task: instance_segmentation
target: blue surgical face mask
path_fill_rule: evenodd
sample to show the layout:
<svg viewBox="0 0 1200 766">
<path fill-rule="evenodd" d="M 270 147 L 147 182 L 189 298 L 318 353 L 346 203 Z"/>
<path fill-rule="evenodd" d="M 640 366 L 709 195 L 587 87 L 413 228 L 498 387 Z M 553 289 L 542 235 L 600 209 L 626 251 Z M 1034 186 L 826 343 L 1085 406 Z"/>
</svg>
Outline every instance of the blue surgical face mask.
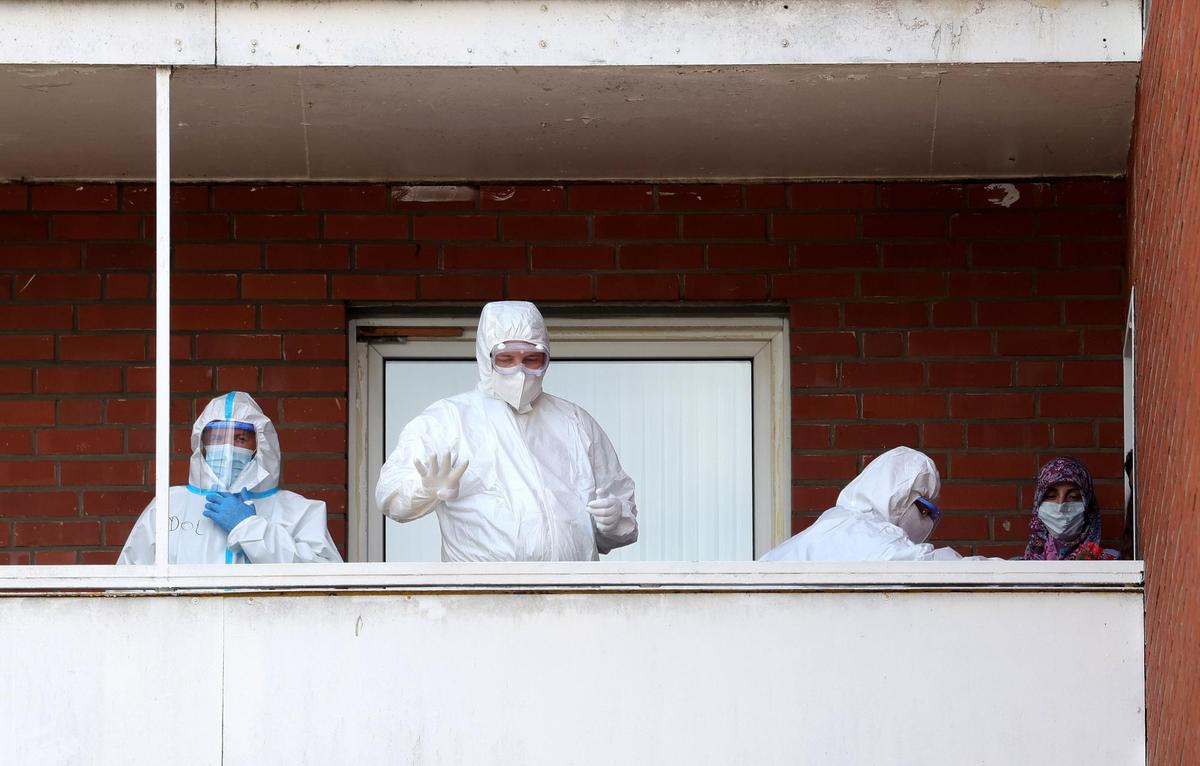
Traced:
<svg viewBox="0 0 1200 766">
<path fill-rule="evenodd" d="M 209 446 L 205 448 L 205 461 L 217 479 L 219 487 L 226 490 L 232 490 L 233 482 L 254 458 L 254 451 L 248 449 L 227 444 Z"/>
<path fill-rule="evenodd" d="M 1084 513 L 1087 505 L 1081 501 L 1059 503 L 1044 501 L 1039 505 L 1038 516 L 1053 537 L 1063 540 L 1074 540 L 1082 530 L 1084 523 Z"/>
</svg>

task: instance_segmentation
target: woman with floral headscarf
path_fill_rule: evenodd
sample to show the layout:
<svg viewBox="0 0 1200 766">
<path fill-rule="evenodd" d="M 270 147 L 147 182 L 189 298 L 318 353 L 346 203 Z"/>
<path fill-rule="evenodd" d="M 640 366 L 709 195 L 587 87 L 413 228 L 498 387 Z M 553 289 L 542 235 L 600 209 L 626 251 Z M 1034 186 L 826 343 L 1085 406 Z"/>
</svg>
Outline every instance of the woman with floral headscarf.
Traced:
<svg viewBox="0 0 1200 766">
<path fill-rule="evenodd" d="M 1023 559 L 1028 560 L 1065 560 L 1116 559 L 1116 552 L 1100 549 L 1101 529 L 1101 517 L 1090 473 L 1084 464 L 1075 458 L 1063 456 L 1049 461 L 1040 471 L 1035 489 L 1033 515 L 1030 526 L 1030 537 Z"/>
</svg>

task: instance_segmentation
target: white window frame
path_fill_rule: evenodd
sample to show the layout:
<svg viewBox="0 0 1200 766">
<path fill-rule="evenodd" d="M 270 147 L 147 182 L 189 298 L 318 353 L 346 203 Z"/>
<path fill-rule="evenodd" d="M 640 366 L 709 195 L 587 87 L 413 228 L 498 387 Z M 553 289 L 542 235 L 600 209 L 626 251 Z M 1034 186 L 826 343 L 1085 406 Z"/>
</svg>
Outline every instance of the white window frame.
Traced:
<svg viewBox="0 0 1200 766">
<path fill-rule="evenodd" d="M 753 486 L 754 554 L 756 558 L 790 536 L 790 385 L 787 319 L 774 317 L 646 317 L 565 318 L 552 316 L 546 318 L 556 359 L 585 358 L 640 359 L 744 359 L 752 362 Z M 392 446 L 383 446 L 383 367 L 388 360 L 410 357 L 474 360 L 477 316 L 435 317 L 391 317 L 352 320 L 349 329 L 351 369 L 349 399 L 348 561 L 382 562 L 384 553 L 383 516 L 374 503 L 373 494 L 380 468 Z M 360 329 L 386 327 L 412 329 L 454 328 L 462 331 L 458 337 L 411 335 L 387 339 L 359 340 Z"/>
<path fill-rule="evenodd" d="M 1136 420 L 1136 289 L 1131 287 L 1122 356 L 1123 364 L 1123 397 L 1124 433 L 1122 459 L 1132 451 L 1134 458 L 1131 475 L 1125 480 L 1125 494 L 1126 506 L 1132 509 L 1127 520 L 1132 526 L 1132 557 L 1137 560 L 1141 557 L 1136 488 L 1137 484 Z"/>
</svg>

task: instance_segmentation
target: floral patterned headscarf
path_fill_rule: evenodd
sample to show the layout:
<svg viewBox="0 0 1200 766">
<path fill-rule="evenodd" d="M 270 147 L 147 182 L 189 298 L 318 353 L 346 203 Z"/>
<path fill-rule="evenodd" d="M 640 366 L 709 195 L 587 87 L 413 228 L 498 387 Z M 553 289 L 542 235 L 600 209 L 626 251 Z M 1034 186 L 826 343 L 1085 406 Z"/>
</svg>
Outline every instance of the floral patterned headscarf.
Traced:
<svg viewBox="0 0 1200 766">
<path fill-rule="evenodd" d="M 1030 525 L 1030 537 L 1023 559 L 1028 560 L 1068 560 L 1078 558 L 1083 547 L 1098 548 L 1101 536 L 1101 516 L 1094 490 L 1092 477 L 1084 464 L 1073 457 L 1061 456 L 1051 460 L 1040 470 L 1034 495 L 1033 514 Z M 1067 541 L 1058 540 L 1051 535 L 1037 514 L 1038 508 L 1052 487 L 1063 482 L 1074 484 L 1080 491 L 1085 502 L 1084 525 L 1080 535 L 1075 539 Z"/>
</svg>

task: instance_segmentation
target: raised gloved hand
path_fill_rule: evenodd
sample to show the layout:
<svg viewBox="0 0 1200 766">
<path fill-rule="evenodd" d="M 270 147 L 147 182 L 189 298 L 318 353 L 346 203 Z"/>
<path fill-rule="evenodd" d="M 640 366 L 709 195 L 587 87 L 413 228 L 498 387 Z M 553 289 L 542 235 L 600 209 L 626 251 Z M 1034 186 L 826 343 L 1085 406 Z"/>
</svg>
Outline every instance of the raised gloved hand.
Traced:
<svg viewBox="0 0 1200 766">
<path fill-rule="evenodd" d="M 216 492 L 208 494 L 203 515 L 209 518 L 228 534 L 242 521 L 256 514 L 254 507 L 246 502 L 249 498 L 247 490 L 243 489 L 240 493 L 234 494 L 227 492 Z"/>
<path fill-rule="evenodd" d="M 615 529 L 622 516 L 621 500 L 602 491 L 597 491 L 595 499 L 588 502 L 588 510 L 595 521 L 596 527 L 603 533 L 612 533 Z"/>
<path fill-rule="evenodd" d="M 435 496 L 441 500 L 453 500 L 458 496 L 461 479 L 469 464 L 469 459 L 456 464 L 456 457 L 448 450 L 438 455 L 432 456 L 428 465 L 419 460 L 414 460 L 414 466 L 421 479 L 425 491 L 431 496 Z"/>
</svg>

